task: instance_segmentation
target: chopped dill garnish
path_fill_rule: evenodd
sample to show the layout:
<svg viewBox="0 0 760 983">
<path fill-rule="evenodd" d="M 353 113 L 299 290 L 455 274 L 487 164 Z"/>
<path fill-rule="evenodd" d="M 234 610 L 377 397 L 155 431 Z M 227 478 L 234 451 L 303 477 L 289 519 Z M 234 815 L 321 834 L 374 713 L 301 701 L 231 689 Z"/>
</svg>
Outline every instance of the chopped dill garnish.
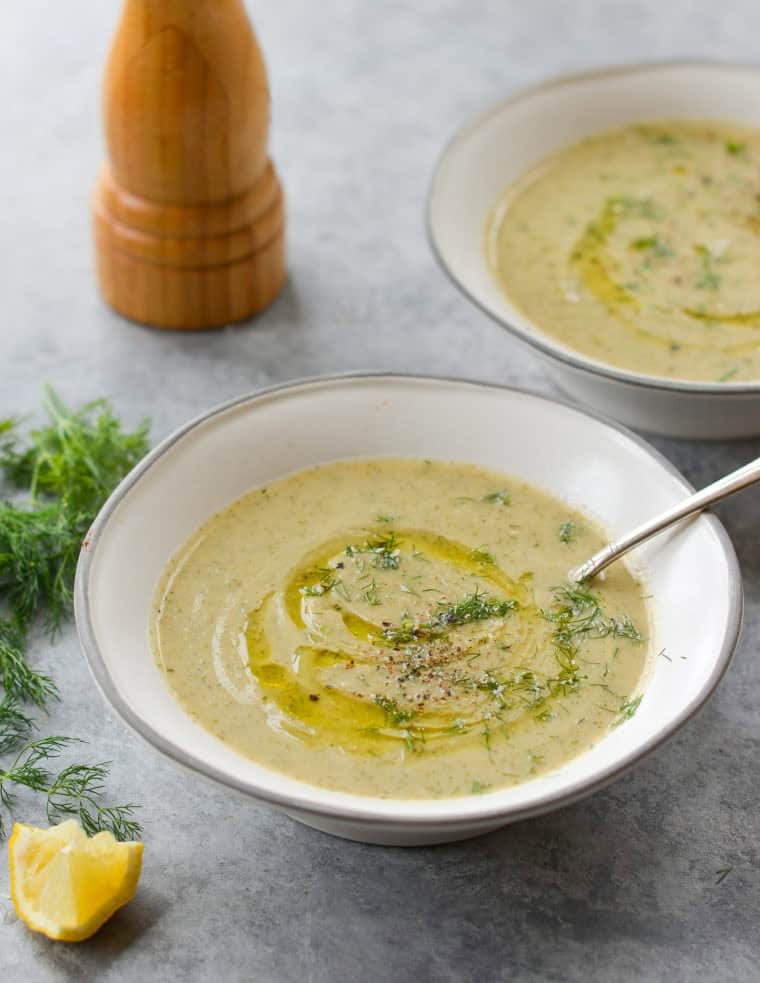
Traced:
<svg viewBox="0 0 760 983">
<path fill-rule="evenodd" d="M 386 725 L 401 729 L 404 743 L 407 749 L 415 753 L 421 751 L 425 741 L 425 736 L 421 729 L 407 726 L 417 717 L 417 712 L 410 708 L 401 708 L 396 700 L 379 695 L 375 695 L 374 701 L 384 712 Z"/>
<path fill-rule="evenodd" d="M 715 872 L 717 876 L 715 883 L 717 885 L 721 883 L 727 876 L 733 872 L 734 868 L 733 866 L 729 866 L 720 869 Z"/>
<path fill-rule="evenodd" d="M 724 145 L 725 151 L 732 156 L 738 156 L 744 154 L 747 148 L 745 143 L 732 140 L 727 140 Z"/>
<path fill-rule="evenodd" d="M 386 722 L 395 726 L 402 726 L 410 722 L 415 718 L 416 714 L 414 710 L 408 708 L 404 709 L 400 708 L 397 700 L 380 695 L 376 695 L 374 699 L 375 704 L 384 711 Z"/>
<path fill-rule="evenodd" d="M 394 531 L 387 535 L 373 537 L 361 544 L 350 544 L 345 547 L 345 554 L 350 558 L 354 558 L 359 554 L 373 554 L 372 564 L 377 568 L 386 569 L 398 569 L 400 562 L 400 544 Z"/>
<path fill-rule="evenodd" d="M 462 625 L 470 622 L 505 616 L 517 609 L 517 602 L 513 600 L 506 600 L 492 599 L 488 594 L 480 592 L 476 589 L 473 593 L 460 600 L 451 604 L 443 604 L 441 608 L 426 625 L 428 628 L 441 627 L 445 628 Z"/>
<path fill-rule="evenodd" d="M 369 606 L 379 606 L 381 602 L 376 581 L 373 577 L 370 583 L 361 593 L 362 597 Z"/>
<path fill-rule="evenodd" d="M 568 520 L 561 524 L 559 531 L 559 540 L 563 543 L 568 544 L 574 539 L 577 530 L 576 523 L 572 520 Z"/>
<path fill-rule="evenodd" d="M 648 236 L 633 240 L 629 245 L 631 249 L 640 252 L 645 252 L 649 258 L 668 258 L 674 255 L 673 250 L 658 236 Z M 644 265 L 649 266 L 649 262 Z"/>
<path fill-rule="evenodd" d="M 726 382 L 733 378 L 737 374 L 738 370 L 738 366 L 732 366 L 719 376 L 717 379 L 718 382 Z"/>
<path fill-rule="evenodd" d="M 555 624 L 554 639 L 556 644 L 565 648 L 572 646 L 575 636 L 598 638 L 610 636 L 624 638 L 641 643 L 644 638 L 628 616 L 618 619 L 606 616 L 601 607 L 601 603 L 596 594 L 583 584 L 561 586 L 554 589 L 555 603 L 551 609 L 542 611 L 543 617 Z"/>
<path fill-rule="evenodd" d="M 695 286 L 699 289 L 716 291 L 720 288 L 721 276 L 715 272 L 713 267 L 714 257 L 710 250 L 704 245 L 698 244 L 693 247 L 701 258 L 701 273 L 696 282 Z"/>
<path fill-rule="evenodd" d="M 351 600 L 350 596 L 342 580 L 335 576 L 335 571 L 331 568 L 320 568 L 312 572 L 311 577 L 316 576 L 321 576 L 321 579 L 316 582 L 304 585 L 299 588 L 299 592 L 302 596 L 309 597 L 320 597 L 332 591 L 339 594 L 347 601 Z"/>
<path fill-rule="evenodd" d="M 510 493 L 505 489 L 501 489 L 486 494 L 482 497 L 481 501 L 488 503 L 496 504 L 502 506 L 510 505 L 511 499 Z"/>
<path fill-rule="evenodd" d="M 484 546 L 480 546 L 470 551 L 470 555 L 472 559 L 479 563 L 486 564 L 495 564 L 495 559 L 492 553 Z"/>
<path fill-rule="evenodd" d="M 623 703 L 620 708 L 614 726 L 618 726 L 624 722 L 631 719 L 636 714 L 642 699 L 642 693 L 640 695 L 630 700 Z"/>
<path fill-rule="evenodd" d="M 403 617 L 400 626 L 386 626 L 383 631 L 384 640 L 394 645 L 405 644 L 416 641 L 434 639 L 446 633 L 448 629 L 473 622 L 506 616 L 517 608 L 517 602 L 510 600 L 497 600 L 476 589 L 473 593 L 454 603 L 439 602 L 439 609 L 427 621 L 417 624 L 408 617 Z"/>
<path fill-rule="evenodd" d="M 493 787 L 491 783 L 482 783 L 478 781 L 473 781 L 471 785 L 471 794 L 482 794 L 486 792 Z"/>
<path fill-rule="evenodd" d="M 374 522 L 388 524 L 394 522 L 398 517 L 398 516 L 385 513 L 378 513 L 374 518 Z"/>
</svg>

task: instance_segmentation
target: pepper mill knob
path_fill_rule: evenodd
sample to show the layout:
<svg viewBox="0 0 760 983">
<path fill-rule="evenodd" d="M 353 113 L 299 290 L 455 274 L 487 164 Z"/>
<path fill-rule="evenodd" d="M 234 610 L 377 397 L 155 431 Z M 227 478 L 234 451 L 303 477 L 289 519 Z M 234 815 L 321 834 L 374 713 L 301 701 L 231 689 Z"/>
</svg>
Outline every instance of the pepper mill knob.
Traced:
<svg viewBox="0 0 760 983">
<path fill-rule="evenodd" d="M 281 187 L 268 156 L 269 90 L 260 50 L 241 0 L 127 0 L 108 60 L 104 83 L 104 117 L 108 161 L 103 165 L 93 197 L 97 268 L 101 291 L 109 304 L 130 319 L 164 328 L 185 329 L 217 327 L 250 317 L 274 301 L 285 278 L 284 203 Z"/>
</svg>

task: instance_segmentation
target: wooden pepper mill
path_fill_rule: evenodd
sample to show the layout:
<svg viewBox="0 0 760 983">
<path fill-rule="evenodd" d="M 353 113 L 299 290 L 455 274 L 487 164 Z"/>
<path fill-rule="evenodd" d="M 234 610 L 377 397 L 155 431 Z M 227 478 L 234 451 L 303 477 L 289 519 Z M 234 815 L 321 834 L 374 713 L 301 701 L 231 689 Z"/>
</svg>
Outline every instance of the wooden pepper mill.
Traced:
<svg viewBox="0 0 760 983">
<path fill-rule="evenodd" d="M 247 318 L 267 306 L 280 291 L 285 277 L 283 192 L 268 156 L 269 92 L 264 64 L 242 0 L 127 0 L 107 64 L 104 87 L 104 119 L 109 160 L 102 168 L 93 199 L 98 277 L 104 297 L 116 310 L 131 319 L 164 328 L 186 329 L 215 327 Z"/>
</svg>

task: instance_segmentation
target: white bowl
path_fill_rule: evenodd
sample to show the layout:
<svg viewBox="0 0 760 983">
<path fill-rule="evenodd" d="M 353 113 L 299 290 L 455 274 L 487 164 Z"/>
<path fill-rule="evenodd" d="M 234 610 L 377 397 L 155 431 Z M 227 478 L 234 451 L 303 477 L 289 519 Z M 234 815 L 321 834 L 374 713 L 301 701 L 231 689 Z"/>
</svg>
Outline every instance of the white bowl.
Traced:
<svg viewBox="0 0 760 983">
<path fill-rule="evenodd" d="M 646 375 L 607 365 L 571 349 L 544 332 L 511 303 L 490 272 L 484 254 L 484 231 L 489 212 L 508 185 L 546 156 L 593 133 L 638 121 L 715 118 L 760 127 L 760 70 L 754 67 L 705 62 L 676 62 L 616 68 L 560 78 L 526 90 L 492 108 L 461 129 L 445 149 L 435 169 L 428 202 L 428 229 L 432 247 L 442 267 L 467 297 L 509 331 L 547 357 L 547 367 L 558 384 L 574 398 L 639 429 L 660 434 L 692 438 L 742 438 L 760 433 L 760 380 L 753 383 L 713 383 L 681 381 Z"/>
<path fill-rule="evenodd" d="M 654 657 L 639 713 L 589 751 L 554 772 L 518 786 L 481 795 L 434 801 L 389 800 L 335 792 L 291 779 L 247 759 L 196 724 L 176 702 L 154 660 L 147 640 L 153 590 L 167 561 L 206 518 L 253 487 L 317 463 L 368 456 L 414 456 L 474 462 L 525 478 L 591 514 L 615 535 L 688 494 L 690 485 L 655 451 L 635 435 L 569 406 L 524 392 L 463 381 L 372 374 L 309 381 L 281 386 L 237 400 L 197 417 L 153 450 L 115 491 L 93 525 L 79 563 L 74 597 L 80 640 L 97 684 L 122 718 L 148 742 L 181 766 L 275 807 L 306 824 L 337 835 L 370 842 L 408 845 L 462 839 L 562 806 L 603 786 L 659 745 L 691 717 L 709 696 L 728 666 L 740 629 L 742 594 L 736 558 L 728 537 L 715 516 L 703 516 L 639 550 L 645 584 L 654 596 L 655 652 L 664 646 L 671 661 Z"/>
</svg>

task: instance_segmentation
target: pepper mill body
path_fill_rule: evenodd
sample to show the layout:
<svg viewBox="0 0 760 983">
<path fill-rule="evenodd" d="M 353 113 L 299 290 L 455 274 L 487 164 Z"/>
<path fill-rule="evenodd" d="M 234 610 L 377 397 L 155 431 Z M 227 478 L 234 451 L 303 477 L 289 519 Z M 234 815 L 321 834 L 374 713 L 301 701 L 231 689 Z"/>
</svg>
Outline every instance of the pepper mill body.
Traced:
<svg viewBox="0 0 760 983">
<path fill-rule="evenodd" d="M 110 305 L 130 319 L 163 328 L 185 329 L 218 327 L 250 317 L 273 302 L 285 279 L 285 225 L 283 193 L 268 155 L 269 91 L 262 56 L 241 0 L 127 0 L 108 60 L 104 83 L 104 120 L 108 160 L 104 163 L 94 193 L 94 216 L 97 270 L 102 293 Z"/>
</svg>

